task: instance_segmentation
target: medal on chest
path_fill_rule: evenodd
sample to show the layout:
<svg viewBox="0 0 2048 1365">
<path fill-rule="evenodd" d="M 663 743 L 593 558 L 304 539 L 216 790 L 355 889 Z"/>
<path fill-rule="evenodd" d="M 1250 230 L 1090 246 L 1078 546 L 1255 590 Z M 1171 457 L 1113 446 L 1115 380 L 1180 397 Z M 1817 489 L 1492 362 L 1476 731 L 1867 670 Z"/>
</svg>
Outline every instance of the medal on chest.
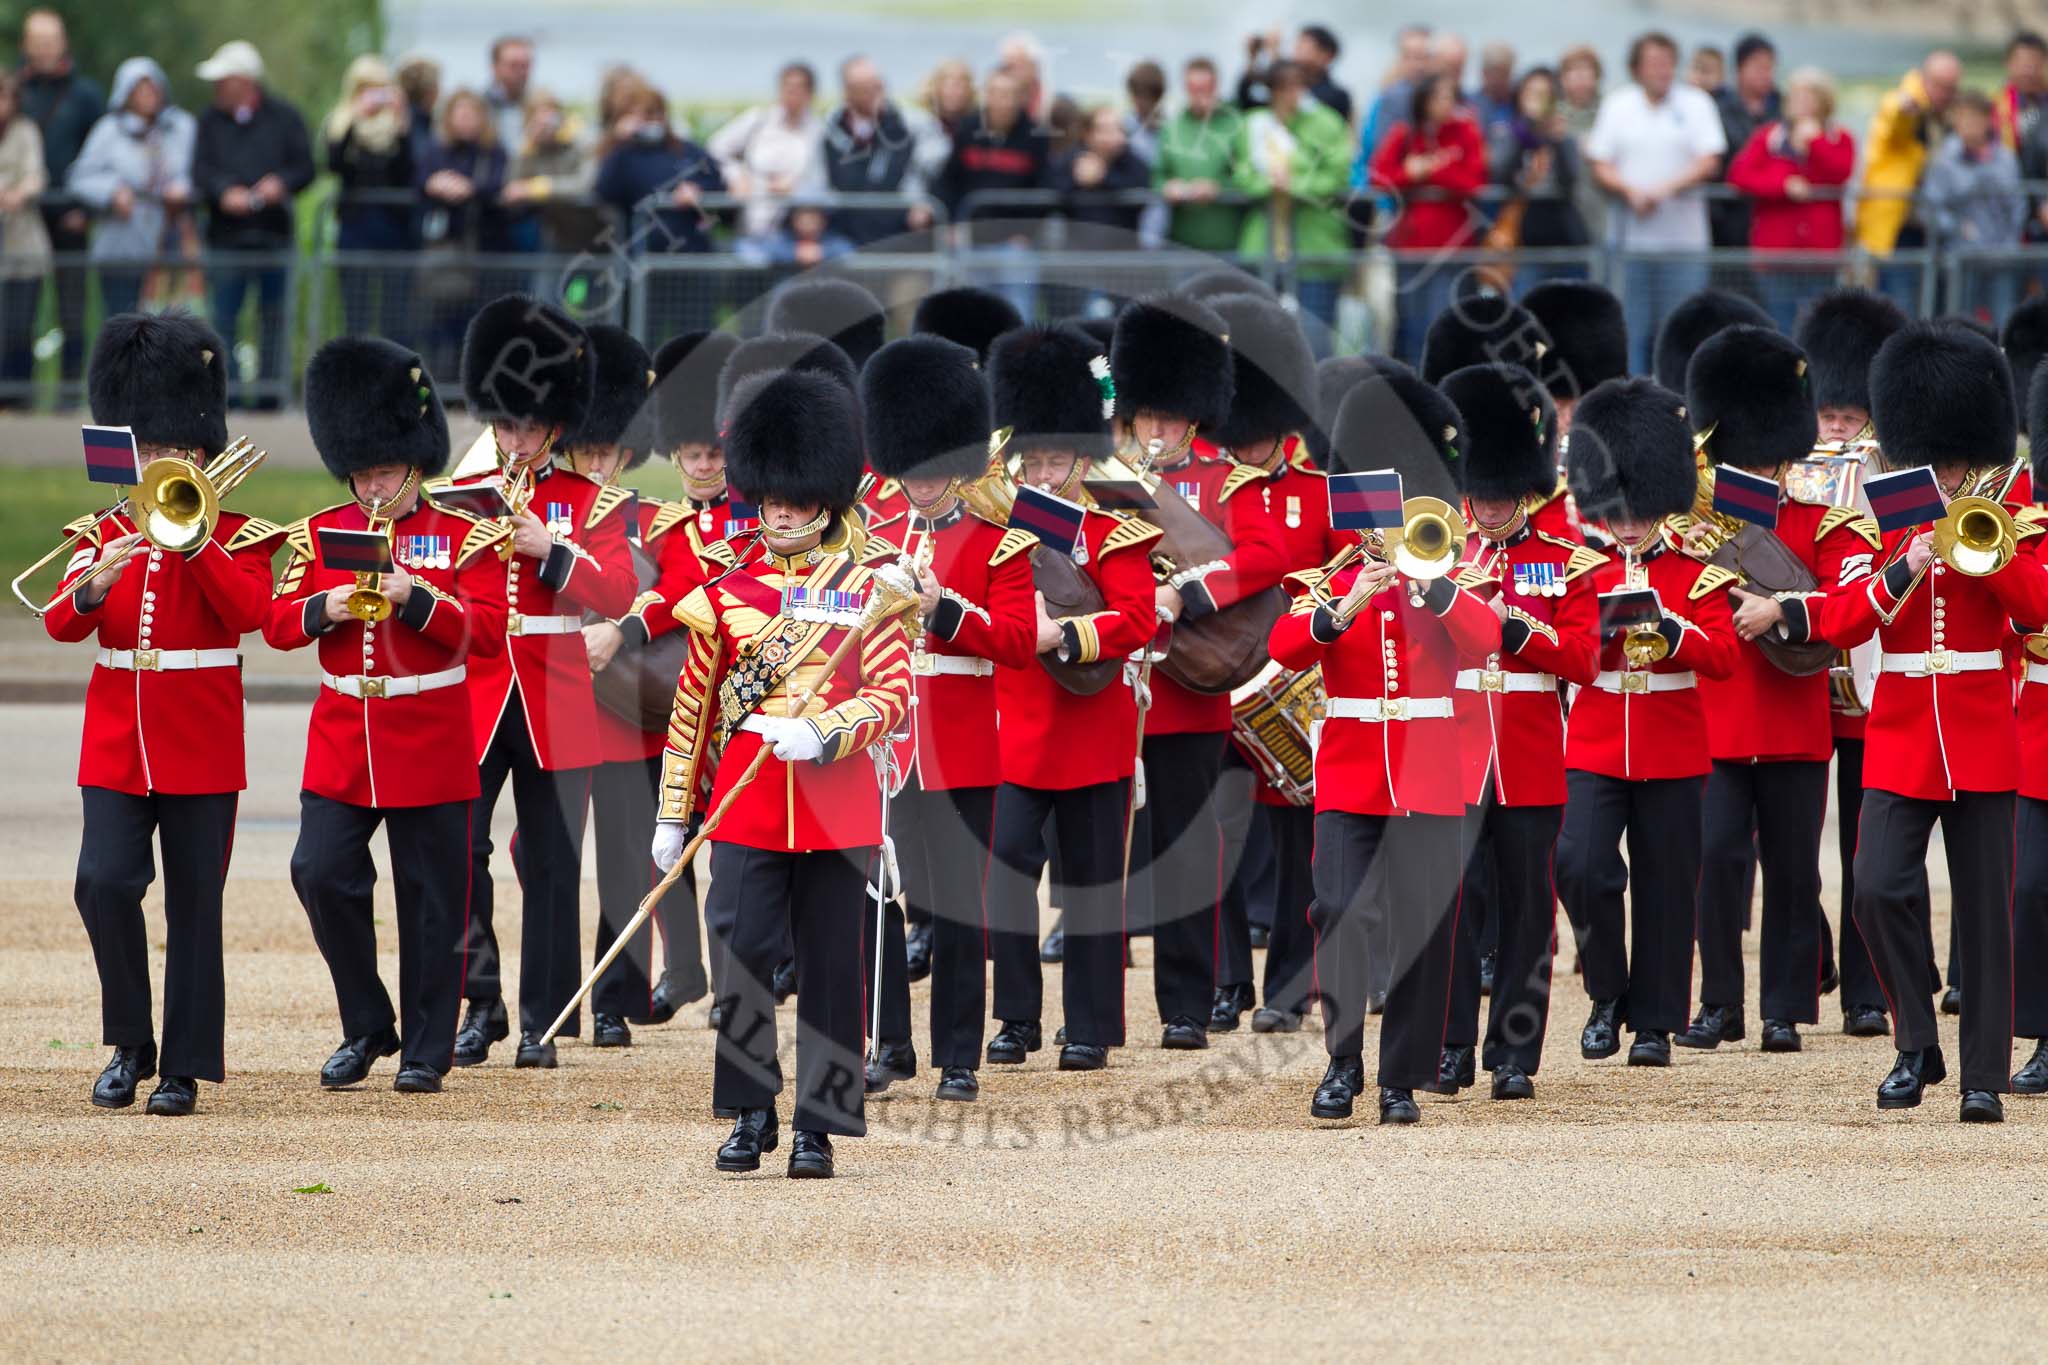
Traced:
<svg viewBox="0 0 2048 1365">
<path fill-rule="evenodd" d="M 1291 529 L 1298 529 L 1302 523 L 1302 513 L 1301 500 L 1298 495 L 1287 495 L 1285 503 L 1285 525 Z"/>
<path fill-rule="evenodd" d="M 569 535 L 574 529 L 574 514 L 573 505 L 567 502 L 549 501 L 545 505 L 545 513 L 544 520 L 551 535 Z"/>
<path fill-rule="evenodd" d="M 1176 480 L 1174 484 L 1175 491 L 1185 500 L 1192 509 L 1201 511 L 1201 486 L 1197 481 Z"/>
<path fill-rule="evenodd" d="M 1514 591 L 1521 596 L 1551 597 L 1561 595 L 1565 588 L 1557 573 L 1558 566 L 1550 563 L 1518 563 L 1513 565 Z"/>
<path fill-rule="evenodd" d="M 452 564 L 452 538 L 448 536 L 426 535 L 406 535 L 398 538 L 394 546 L 394 555 L 398 562 L 410 569 L 449 569 Z"/>
</svg>

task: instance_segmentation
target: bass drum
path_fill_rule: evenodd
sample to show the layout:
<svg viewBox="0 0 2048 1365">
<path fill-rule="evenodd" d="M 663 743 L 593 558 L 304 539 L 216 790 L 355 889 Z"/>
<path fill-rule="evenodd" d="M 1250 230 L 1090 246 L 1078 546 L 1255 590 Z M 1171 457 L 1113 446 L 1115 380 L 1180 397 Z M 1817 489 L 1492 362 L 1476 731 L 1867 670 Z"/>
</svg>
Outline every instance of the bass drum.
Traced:
<svg viewBox="0 0 2048 1365">
<path fill-rule="evenodd" d="M 1048 613 L 1055 617 L 1086 615 L 1104 610 L 1105 602 L 1096 583 L 1070 559 L 1040 545 L 1030 549 L 1035 589 L 1044 596 Z M 1121 676 L 1122 660 L 1114 658 L 1088 663 L 1061 661 L 1054 652 L 1039 654 L 1040 663 L 1063 688 L 1077 695 L 1089 696 L 1100 692 Z"/>
<path fill-rule="evenodd" d="M 1269 660 L 1268 641 L 1273 626 L 1286 611 L 1290 600 L 1285 590 L 1276 585 L 1208 615 L 1175 623 L 1161 672 L 1191 692 L 1204 695 L 1226 694 L 1256 678 Z M 1170 484 L 1162 482 L 1152 491 L 1156 504 L 1142 515 L 1163 533 L 1154 548 L 1154 557 L 1169 562 L 1174 573 L 1224 559 L 1234 548 L 1226 533 L 1189 505 Z"/>
<path fill-rule="evenodd" d="M 1232 693 L 1234 737 L 1241 751 L 1250 759 L 1269 783 L 1293 806 L 1310 806 L 1314 799 L 1314 754 L 1326 705 L 1320 664 L 1296 673 L 1271 660 L 1259 673 Z"/>
<path fill-rule="evenodd" d="M 621 648 L 607 667 L 593 675 L 592 681 L 596 702 L 625 723 L 651 734 L 667 733 L 679 678 L 688 656 L 689 632 L 674 629 L 639 649 Z M 629 546 L 639 594 L 651 589 L 658 577 L 658 565 L 653 555 L 637 542 Z M 604 618 L 586 612 L 586 625 Z"/>
<path fill-rule="evenodd" d="M 1829 671 L 1832 712 L 1845 717 L 1862 717 L 1868 714 L 1880 665 L 1881 650 L 1877 638 L 1872 639 L 1851 648 L 1837 651 L 1835 660 Z"/>
</svg>

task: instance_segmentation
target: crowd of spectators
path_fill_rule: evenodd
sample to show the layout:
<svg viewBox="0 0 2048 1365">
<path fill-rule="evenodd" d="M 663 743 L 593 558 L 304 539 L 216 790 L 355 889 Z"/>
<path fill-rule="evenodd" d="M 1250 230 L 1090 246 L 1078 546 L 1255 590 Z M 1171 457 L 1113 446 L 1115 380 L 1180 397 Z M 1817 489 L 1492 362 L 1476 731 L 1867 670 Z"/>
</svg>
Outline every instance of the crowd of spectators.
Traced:
<svg viewBox="0 0 2048 1365">
<path fill-rule="evenodd" d="M 1051 85 L 1036 41 L 1013 34 L 986 66 L 948 59 L 899 100 L 875 58 L 855 54 L 824 73 L 796 59 L 780 67 L 771 99 L 696 131 L 646 75 L 620 65 L 587 100 L 540 86 L 533 40 L 501 37 L 473 84 L 449 83 L 431 59 L 358 56 L 314 126 L 268 87 L 257 47 L 230 40 L 196 70 L 213 92 L 203 111 L 178 108 L 166 73 L 146 55 L 122 61 L 105 87 L 72 66 L 62 17 L 38 8 L 23 23 L 20 70 L 0 78 L 0 400 L 28 380 L 47 284 L 65 378 L 77 377 L 91 276 L 103 311 L 197 300 L 254 355 L 241 369 L 261 387 L 286 373 L 287 258 L 301 240 L 294 200 L 323 171 L 335 184 L 332 236 L 344 324 L 450 354 L 480 293 L 521 284 L 520 254 L 612 250 L 630 257 L 727 249 L 748 267 L 805 268 L 863 248 L 921 251 L 949 221 L 990 283 L 1027 310 L 1084 311 L 1109 305 L 1094 288 L 1040 283 L 1048 248 L 1105 252 L 1160 245 L 1287 263 L 1291 297 L 1329 324 L 1366 243 L 1392 249 L 1387 348 L 1409 356 L 1475 257 L 1491 283 L 1519 290 L 1614 259 L 1639 347 L 1672 301 L 1707 282 L 1712 249 L 1756 248 L 1745 283 L 1784 324 L 1857 247 L 1886 289 L 1919 291 L 1928 246 L 1992 261 L 1948 307 L 1997 322 L 2027 282 L 1996 253 L 2048 238 L 2048 202 L 2025 183 L 2048 178 L 2048 43 L 2022 32 L 2007 47 L 2002 90 L 1970 90 L 1954 54 L 1935 51 L 1884 95 L 1861 143 L 1836 117 L 1834 82 L 1811 66 L 1780 76 L 1777 49 L 1762 33 L 1688 52 L 1655 31 L 1635 39 L 1614 79 L 1591 46 L 1530 60 L 1497 40 L 1472 51 L 1462 34 L 1408 25 L 1372 88 L 1348 89 L 1337 76 L 1344 41 L 1325 24 L 1250 35 L 1231 71 L 1210 57 L 1131 67 L 1120 98 L 1079 102 Z M 679 318 L 639 319 L 662 332 Z"/>
</svg>

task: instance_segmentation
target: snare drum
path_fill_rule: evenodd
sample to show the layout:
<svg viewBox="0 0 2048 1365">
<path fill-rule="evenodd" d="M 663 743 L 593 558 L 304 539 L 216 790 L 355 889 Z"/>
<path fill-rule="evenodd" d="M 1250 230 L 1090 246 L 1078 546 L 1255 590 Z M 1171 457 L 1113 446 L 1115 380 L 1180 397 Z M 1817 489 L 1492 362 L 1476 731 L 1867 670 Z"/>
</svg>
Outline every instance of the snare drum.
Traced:
<svg viewBox="0 0 2048 1365">
<path fill-rule="evenodd" d="M 1233 732 L 1238 745 L 1285 800 L 1298 807 L 1314 804 L 1314 753 L 1324 714 L 1325 696 L 1319 665 L 1294 673 L 1271 661 L 1251 680 L 1232 692 Z"/>
</svg>

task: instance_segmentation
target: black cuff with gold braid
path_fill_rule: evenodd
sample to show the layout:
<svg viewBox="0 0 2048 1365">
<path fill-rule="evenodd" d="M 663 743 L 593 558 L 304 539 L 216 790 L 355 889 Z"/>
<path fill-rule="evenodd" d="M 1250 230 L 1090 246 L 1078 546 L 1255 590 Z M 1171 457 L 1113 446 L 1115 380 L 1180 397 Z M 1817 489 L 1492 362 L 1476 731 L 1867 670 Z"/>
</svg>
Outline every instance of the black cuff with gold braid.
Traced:
<svg viewBox="0 0 2048 1365">
<path fill-rule="evenodd" d="M 1327 603 L 1317 606 L 1311 617 L 1310 631 L 1313 638 L 1320 643 L 1333 645 L 1350 625 L 1348 618 L 1340 620 L 1334 607 Z"/>
<path fill-rule="evenodd" d="M 1886 592 L 1893 602 L 1897 602 L 1904 596 L 1915 577 L 1905 558 L 1901 557 L 1886 568 L 1883 575 L 1883 585 Z"/>
<path fill-rule="evenodd" d="M 1458 591 L 1456 584 L 1447 576 L 1429 580 L 1418 595 L 1422 606 L 1440 617 L 1446 614 L 1455 603 Z"/>
<path fill-rule="evenodd" d="M 302 624 L 304 632 L 308 637 L 316 637 L 325 633 L 331 627 L 325 616 L 326 593 L 316 593 L 306 599 L 303 612 Z"/>
<path fill-rule="evenodd" d="M 434 610 L 435 605 L 433 594 L 422 584 L 416 584 L 414 590 L 409 594 L 406 602 L 397 614 L 400 621 L 416 630 L 424 629 Z"/>
<path fill-rule="evenodd" d="M 574 552 L 566 542 L 557 541 L 552 546 L 537 575 L 540 582 L 552 590 L 559 591 L 566 585 L 574 564 Z"/>
<path fill-rule="evenodd" d="M 1191 579 L 1177 587 L 1183 602 L 1182 619 L 1195 620 L 1212 613 L 1217 609 L 1213 596 L 1201 579 Z"/>
<path fill-rule="evenodd" d="M 1503 652 L 1519 654 L 1526 646 L 1534 633 L 1527 621 L 1511 615 L 1501 625 Z"/>
<path fill-rule="evenodd" d="M 958 600 L 942 594 L 928 621 L 929 632 L 939 638 L 950 642 L 956 637 L 966 618 L 966 613 Z"/>
<path fill-rule="evenodd" d="M 623 648 L 642 648 L 649 642 L 650 634 L 645 620 L 637 615 L 628 615 L 617 623 L 623 637 Z"/>
<path fill-rule="evenodd" d="M 1805 600 L 1797 596 L 1786 596 L 1778 599 L 1783 615 L 1783 622 L 1776 630 L 1777 637 L 1787 642 L 1797 644 L 1806 643 L 1812 639 L 1810 618 Z"/>
</svg>

